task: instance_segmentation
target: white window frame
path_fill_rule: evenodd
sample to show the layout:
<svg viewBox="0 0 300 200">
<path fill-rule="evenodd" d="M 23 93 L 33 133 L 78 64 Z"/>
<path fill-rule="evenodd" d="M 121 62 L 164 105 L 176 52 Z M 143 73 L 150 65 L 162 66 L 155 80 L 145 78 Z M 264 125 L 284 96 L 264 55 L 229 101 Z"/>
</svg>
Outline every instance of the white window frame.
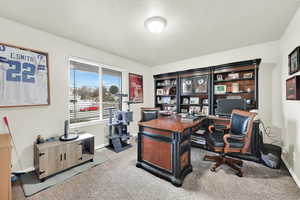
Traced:
<svg viewBox="0 0 300 200">
<path fill-rule="evenodd" d="M 99 75 L 99 105 L 103 105 L 102 92 L 102 86 L 103 82 L 102 75 L 102 70 L 103 68 L 121 72 L 122 76 L 121 81 L 121 91 L 125 93 L 126 88 L 125 85 L 126 79 L 125 70 L 119 67 L 117 67 L 105 64 L 101 64 L 97 62 L 91 61 L 87 59 L 84 59 L 76 57 L 70 57 L 68 60 L 68 72 L 69 72 L 71 66 L 70 63 L 72 61 L 94 66 L 98 67 Z M 74 123 L 70 124 L 70 128 L 78 128 L 82 127 L 91 126 L 108 123 L 108 119 L 103 119 L 103 116 L 102 109 L 99 109 L 100 119 L 96 120 L 92 120 L 87 122 L 82 122 Z M 68 99 L 68 119 L 70 119 L 70 114 L 69 105 L 70 103 Z M 68 89 L 69 90 L 70 77 L 70 73 L 68 73 Z"/>
</svg>

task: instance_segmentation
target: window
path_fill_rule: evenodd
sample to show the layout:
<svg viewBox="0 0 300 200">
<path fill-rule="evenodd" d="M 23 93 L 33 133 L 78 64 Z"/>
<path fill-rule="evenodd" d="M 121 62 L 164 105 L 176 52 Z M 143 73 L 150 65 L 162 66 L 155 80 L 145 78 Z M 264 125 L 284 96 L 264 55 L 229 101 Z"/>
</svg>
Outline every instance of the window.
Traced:
<svg viewBox="0 0 300 200">
<path fill-rule="evenodd" d="M 109 112 L 108 107 L 112 107 L 116 110 L 121 110 L 122 103 L 121 102 L 121 97 L 117 95 L 122 93 L 121 87 L 122 85 L 122 73 L 120 72 L 104 68 L 102 70 L 102 108 L 103 118 L 105 119 L 109 117 Z"/>
<path fill-rule="evenodd" d="M 70 122 L 71 124 L 83 122 L 87 122 L 96 120 L 107 119 L 109 116 L 109 112 L 108 108 L 112 107 L 116 110 L 121 110 L 122 103 L 121 102 L 121 98 L 118 94 L 122 93 L 122 72 L 117 71 L 107 68 L 103 68 L 99 66 L 71 60 L 70 63 L 70 72 L 69 97 L 70 99 L 69 104 Z M 100 84 L 103 87 L 99 88 Z"/>
</svg>

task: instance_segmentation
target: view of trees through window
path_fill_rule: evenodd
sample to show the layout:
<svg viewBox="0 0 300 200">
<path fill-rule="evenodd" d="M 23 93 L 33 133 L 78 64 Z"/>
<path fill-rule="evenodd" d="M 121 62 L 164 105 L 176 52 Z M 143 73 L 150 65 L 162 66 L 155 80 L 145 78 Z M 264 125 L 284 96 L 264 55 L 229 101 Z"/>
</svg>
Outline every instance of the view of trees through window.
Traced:
<svg viewBox="0 0 300 200">
<path fill-rule="evenodd" d="M 118 94 L 122 93 L 121 89 L 122 81 L 122 73 L 117 71 L 112 70 L 103 68 L 102 71 L 102 92 L 103 112 L 103 118 L 108 118 L 109 116 L 109 112 L 107 108 L 112 107 L 119 110 L 121 109 L 121 98 L 116 94 Z"/>
<path fill-rule="evenodd" d="M 117 94 L 121 93 L 121 87 L 122 73 L 117 71 L 110 70 L 102 67 L 102 74 L 99 73 L 100 68 L 96 66 L 89 65 L 73 61 L 71 61 L 70 74 L 70 92 L 69 90 L 70 102 L 69 106 L 70 114 L 70 122 L 73 123 L 83 122 L 108 118 L 109 114 L 108 108 L 112 107 L 116 109 L 121 109 L 121 105 L 120 98 Z M 102 79 L 102 101 L 99 94 L 99 93 L 100 75 Z M 102 116 L 99 114 L 102 113 Z"/>
</svg>

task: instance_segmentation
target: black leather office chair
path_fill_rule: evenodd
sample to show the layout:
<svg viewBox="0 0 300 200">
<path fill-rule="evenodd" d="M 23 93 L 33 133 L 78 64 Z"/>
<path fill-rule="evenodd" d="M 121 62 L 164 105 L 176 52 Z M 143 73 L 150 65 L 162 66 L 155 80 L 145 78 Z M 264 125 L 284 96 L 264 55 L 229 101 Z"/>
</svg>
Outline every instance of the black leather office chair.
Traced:
<svg viewBox="0 0 300 200">
<path fill-rule="evenodd" d="M 158 118 L 160 109 L 158 108 L 141 108 L 141 119 L 140 121 L 142 122 L 147 121 Z"/>
<path fill-rule="evenodd" d="M 208 127 L 209 134 L 207 139 L 207 143 L 210 148 L 214 151 L 221 154 L 218 156 L 211 156 L 205 155 L 203 160 L 210 160 L 216 162 L 210 170 L 214 172 L 217 168 L 223 164 L 226 164 L 233 169 L 237 171 L 237 175 L 241 177 L 244 175 L 241 168 L 243 164 L 242 160 L 232 159 L 234 158 L 227 157 L 227 153 L 236 153 L 243 154 L 250 153 L 251 142 L 251 138 L 253 125 L 253 121 L 256 114 L 240 110 L 233 110 L 232 113 L 230 123 L 226 126 L 224 131 L 220 131 L 214 128 L 214 124 Z"/>
</svg>

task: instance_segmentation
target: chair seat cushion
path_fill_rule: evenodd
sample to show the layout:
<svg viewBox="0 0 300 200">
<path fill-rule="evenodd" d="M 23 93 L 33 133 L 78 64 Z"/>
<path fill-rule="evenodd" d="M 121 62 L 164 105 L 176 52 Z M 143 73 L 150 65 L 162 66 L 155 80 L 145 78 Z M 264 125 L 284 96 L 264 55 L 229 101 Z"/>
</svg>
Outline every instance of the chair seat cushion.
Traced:
<svg viewBox="0 0 300 200">
<path fill-rule="evenodd" d="M 215 147 L 224 147 L 225 145 L 223 139 L 224 134 L 220 132 L 214 132 L 210 134 L 209 133 L 208 139 L 211 144 Z M 244 144 L 244 142 L 243 141 L 239 141 L 234 139 L 230 139 L 229 137 L 228 141 L 230 144 L 230 148 L 243 148 Z"/>
</svg>

